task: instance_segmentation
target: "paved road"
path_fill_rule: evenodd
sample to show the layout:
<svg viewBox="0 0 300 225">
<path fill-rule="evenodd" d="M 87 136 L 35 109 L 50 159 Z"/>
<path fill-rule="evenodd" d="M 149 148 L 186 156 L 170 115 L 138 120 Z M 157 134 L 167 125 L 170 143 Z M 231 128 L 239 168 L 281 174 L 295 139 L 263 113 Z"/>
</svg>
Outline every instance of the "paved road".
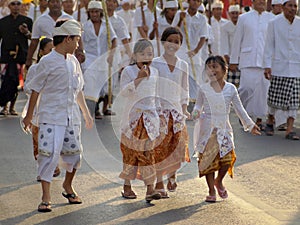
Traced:
<svg viewBox="0 0 300 225">
<path fill-rule="evenodd" d="M 38 213 L 36 209 L 41 197 L 40 186 L 35 180 L 36 174 L 36 164 L 32 156 L 31 137 L 22 132 L 19 125 L 19 118 L 9 116 L 0 118 L 0 224 L 65 224 L 84 224 L 88 225 L 101 224 L 226 224 L 264 224 L 300 224 L 300 172 L 300 142 L 284 140 L 284 133 L 277 131 L 274 137 L 261 136 L 255 137 L 242 131 L 234 114 L 231 118 L 235 132 L 237 159 L 234 179 L 226 178 L 225 183 L 229 193 L 229 199 L 224 201 L 219 200 L 214 205 L 203 202 L 207 192 L 205 180 L 197 178 L 197 165 L 195 160 L 183 167 L 178 174 L 178 187 L 176 193 L 169 193 L 171 198 L 153 202 L 150 206 L 144 201 L 145 189 L 142 183 L 136 181 L 134 188 L 138 195 L 136 200 L 124 200 L 120 195 L 122 184 L 118 177 L 122 164 L 118 138 L 113 129 L 118 129 L 119 117 L 106 118 L 96 122 L 96 127 L 90 131 L 83 131 L 83 143 L 85 151 L 81 168 L 78 172 L 74 186 L 85 202 L 81 205 L 69 205 L 61 195 L 63 175 L 53 179 L 52 188 L 52 194 L 53 212 L 45 214 Z M 17 108 L 20 112 L 25 102 L 21 97 L 17 104 Z M 189 134 L 192 134 L 193 123 L 188 122 Z M 299 123 L 296 130 L 300 133 Z"/>
</svg>

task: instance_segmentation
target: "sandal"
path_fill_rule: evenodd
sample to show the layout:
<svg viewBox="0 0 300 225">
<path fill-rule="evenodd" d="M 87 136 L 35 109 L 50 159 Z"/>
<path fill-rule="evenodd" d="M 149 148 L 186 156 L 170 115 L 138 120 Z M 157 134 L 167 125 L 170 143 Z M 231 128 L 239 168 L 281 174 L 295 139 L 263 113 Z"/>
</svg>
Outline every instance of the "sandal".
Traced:
<svg viewBox="0 0 300 225">
<path fill-rule="evenodd" d="M 121 193 L 122 197 L 126 199 L 136 199 L 137 197 L 137 195 L 132 190 L 128 191 L 124 191 L 124 189 Z"/>
<path fill-rule="evenodd" d="M 9 111 L 10 115 L 17 116 L 18 114 L 19 113 L 15 110 L 13 109 L 9 109 L 11 110 Z"/>
<path fill-rule="evenodd" d="M 265 131 L 265 126 L 262 125 L 264 124 L 258 123 L 260 124 L 256 124 L 260 129 L 260 131 Z"/>
<path fill-rule="evenodd" d="M 156 192 L 160 193 L 162 199 L 165 199 L 169 198 L 167 191 L 164 189 L 155 189 Z"/>
<path fill-rule="evenodd" d="M 60 175 L 60 170 L 58 166 L 57 166 L 53 174 L 53 177 L 56 177 Z"/>
<path fill-rule="evenodd" d="M 266 124 L 265 131 L 266 135 L 269 136 L 273 136 L 274 134 L 274 128 L 273 124 Z"/>
<path fill-rule="evenodd" d="M 106 110 L 102 113 L 106 116 L 109 116 L 116 115 L 116 113 L 112 111 L 107 109 L 108 110 Z"/>
<path fill-rule="evenodd" d="M 296 132 L 292 132 L 288 133 L 285 137 L 286 139 L 293 140 L 299 140 L 300 139 L 299 136 L 296 135 Z"/>
<path fill-rule="evenodd" d="M 216 202 L 216 196 L 214 196 L 208 195 L 210 196 L 206 196 L 205 202 L 214 203 Z"/>
<path fill-rule="evenodd" d="M 153 200 L 157 200 L 161 199 L 161 194 L 159 192 L 155 191 L 151 194 L 150 195 L 146 195 L 145 199 L 147 203 L 149 203 Z"/>
<path fill-rule="evenodd" d="M 279 128 L 276 130 L 281 131 L 286 131 L 287 129 L 287 128 L 286 124 L 283 124 L 277 127 Z"/>
<path fill-rule="evenodd" d="M 169 178 L 168 181 L 167 187 L 168 191 L 173 192 L 175 192 L 177 187 L 177 184 L 175 179 L 173 178 Z"/>
<path fill-rule="evenodd" d="M 41 212 L 51 212 L 52 210 L 51 206 L 51 202 L 41 202 L 38 207 L 38 211 Z"/>
<path fill-rule="evenodd" d="M 223 199 L 224 199 L 228 198 L 228 194 L 226 189 L 225 188 L 223 189 L 219 188 L 215 183 L 215 186 L 217 190 L 219 196 Z"/>
<path fill-rule="evenodd" d="M 103 117 L 99 111 L 98 110 L 95 114 L 95 119 L 103 119 Z"/>
<path fill-rule="evenodd" d="M 80 198 L 74 193 L 70 194 L 65 193 L 67 192 L 62 192 L 63 197 L 67 198 L 69 202 L 69 204 L 81 204 L 82 202 Z"/>
</svg>

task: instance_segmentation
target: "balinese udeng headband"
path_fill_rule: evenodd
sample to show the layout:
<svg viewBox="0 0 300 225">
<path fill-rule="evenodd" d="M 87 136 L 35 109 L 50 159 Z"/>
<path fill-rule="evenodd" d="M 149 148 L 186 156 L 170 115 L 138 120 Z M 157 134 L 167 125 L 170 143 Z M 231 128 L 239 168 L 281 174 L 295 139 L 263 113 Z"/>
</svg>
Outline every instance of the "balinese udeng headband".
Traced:
<svg viewBox="0 0 300 225">
<path fill-rule="evenodd" d="M 224 6 L 223 2 L 217 1 L 215 2 L 213 2 L 211 6 L 212 9 L 217 8 L 224 8 Z"/>
<path fill-rule="evenodd" d="M 240 12 L 240 6 L 238 5 L 230 5 L 229 10 L 228 8 L 228 12 Z"/>
<path fill-rule="evenodd" d="M 178 8 L 178 2 L 176 1 L 165 1 L 163 5 L 164 8 Z"/>
<path fill-rule="evenodd" d="M 81 26 L 76 20 L 72 19 L 70 19 L 63 23 L 60 27 L 56 27 L 54 28 L 53 37 L 56 36 L 81 36 L 81 32 L 82 32 Z"/>
<path fill-rule="evenodd" d="M 88 9 L 103 9 L 102 5 L 103 4 L 99 1 L 91 0 L 93 1 L 90 1 L 88 5 Z"/>
<path fill-rule="evenodd" d="M 8 3 L 8 5 L 12 3 L 13 2 L 18 2 L 22 3 L 22 0 L 9 0 Z"/>
<path fill-rule="evenodd" d="M 282 3 L 282 5 L 287 2 L 291 0 L 283 0 Z M 295 1 L 298 6 L 298 1 L 297 0 Z"/>
</svg>

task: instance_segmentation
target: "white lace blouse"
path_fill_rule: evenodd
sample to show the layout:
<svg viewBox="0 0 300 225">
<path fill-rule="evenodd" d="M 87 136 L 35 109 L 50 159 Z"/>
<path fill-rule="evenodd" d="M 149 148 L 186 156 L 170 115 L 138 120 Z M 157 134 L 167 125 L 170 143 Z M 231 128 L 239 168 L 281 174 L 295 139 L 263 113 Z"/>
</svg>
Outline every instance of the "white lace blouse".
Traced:
<svg viewBox="0 0 300 225">
<path fill-rule="evenodd" d="M 153 140 L 159 136 L 160 122 L 158 111 L 160 107 L 156 99 L 157 91 L 158 70 L 150 66 L 150 74 L 149 78 L 145 78 L 141 81 L 137 87 L 135 87 L 134 80 L 136 79 L 139 69 L 135 63 L 134 65 L 130 65 L 124 68 L 121 75 L 121 93 L 126 99 L 126 107 L 124 111 L 124 115 L 121 122 L 121 130 L 128 138 L 132 138 L 132 132 L 137 125 L 138 122 L 141 117 L 143 118 L 144 126 L 150 139 Z"/>
<path fill-rule="evenodd" d="M 152 66 L 156 68 L 159 71 L 158 94 L 160 100 L 162 112 L 168 123 L 170 114 L 171 112 L 174 122 L 173 129 L 174 133 L 176 133 L 184 128 L 185 124 L 185 116 L 182 111 L 182 105 L 184 104 L 188 105 L 189 97 L 188 68 L 188 64 L 184 61 L 177 57 L 177 59 L 174 70 L 170 71 L 169 67 L 164 57 L 162 56 L 153 59 Z M 167 129 L 164 130 L 167 132 Z"/>
<path fill-rule="evenodd" d="M 233 132 L 231 125 L 229 121 L 229 115 L 232 104 L 236 113 L 240 119 L 243 125 L 245 131 L 251 131 L 254 125 L 254 123 L 250 117 L 249 117 L 241 103 L 236 87 L 230 83 L 226 82 L 221 92 L 217 92 L 211 87 L 210 83 L 206 83 L 200 86 L 196 103 L 194 109 L 200 112 L 200 117 L 197 121 L 195 125 L 194 132 L 194 149 L 196 153 L 203 153 L 205 147 L 212 132 L 216 127 L 217 131 L 217 140 L 219 144 L 220 148 L 220 156 L 221 158 L 234 149 Z"/>
</svg>

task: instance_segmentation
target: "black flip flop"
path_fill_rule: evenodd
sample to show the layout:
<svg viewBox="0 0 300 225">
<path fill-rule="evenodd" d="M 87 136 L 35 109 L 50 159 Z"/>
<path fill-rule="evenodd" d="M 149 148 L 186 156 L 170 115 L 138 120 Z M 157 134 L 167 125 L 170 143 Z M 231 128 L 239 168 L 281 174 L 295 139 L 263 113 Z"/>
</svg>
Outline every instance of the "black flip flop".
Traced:
<svg viewBox="0 0 300 225">
<path fill-rule="evenodd" d="M 78 201 L 72 201 L 69 199 L 73 198 L 71 199 L 76 199 L 76 197 L 78 197 L 75 193 L 69 194 L 65 193 L 67 192 L 62 192 L 63 197 L 67 198 L 69 202 L 69 204 L 80 204 L 83 202 L 79 199 Z"/>
</svg>

